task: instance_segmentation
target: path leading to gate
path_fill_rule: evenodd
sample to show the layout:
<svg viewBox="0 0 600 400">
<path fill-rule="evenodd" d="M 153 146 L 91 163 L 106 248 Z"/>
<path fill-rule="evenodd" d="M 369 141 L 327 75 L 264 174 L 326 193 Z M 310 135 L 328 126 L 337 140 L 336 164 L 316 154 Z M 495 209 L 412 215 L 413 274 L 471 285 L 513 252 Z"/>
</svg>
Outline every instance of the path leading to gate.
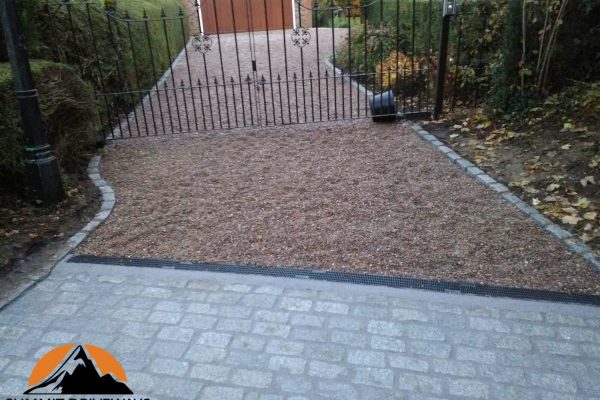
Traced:
<svg viewBox="0 0 600 400">
<path fill-rule="evenodd" d="M 368 112 L 368 94 L 335 74 L 328 61 L 347 35 L 347 29 L 308 29 L 303 37 L 308 42 L 302 47 L 294 46 L 293 30 L 284 30 L 264 32 L 213 35 L 209 36 L 210 50 L 205 52 L 196 51 L 193 40 L 180 55 L 158 85 L 158 89 L 121 124 L 121 132 L 117 129 L 116 136 L 160 135 L 181 132 L 194 132 L 214 129 L 293 124 L 351 118 L 366 117 Z"/>
<path fill-rule="evenodd" d="M 592 399 L 600 397 L 600 315 L 598 308 L 538 302 L 518 301 L 291 279 L 68 263 L 64 261 L 50 276 L 0 313 L 0 395 L 16 397 L 26 389 L 29 375 L 37 360 L 50 349 L 65 343 L 90 343 L 105 348 L 119 359 L 129 379 L 127 383 L 134 392 L 154 399 L 251 400 L 361 400 L 446 398 L 451 399 Z"/>
</svg>

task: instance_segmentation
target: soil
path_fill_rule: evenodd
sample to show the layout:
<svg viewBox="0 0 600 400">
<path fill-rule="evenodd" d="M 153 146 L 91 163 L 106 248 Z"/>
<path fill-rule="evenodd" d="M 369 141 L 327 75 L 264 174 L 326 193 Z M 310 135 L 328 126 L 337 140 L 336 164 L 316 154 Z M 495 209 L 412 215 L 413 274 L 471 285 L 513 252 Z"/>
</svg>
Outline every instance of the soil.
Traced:
<svg viewBox="0 0 600 400">
<path fill-rule="evenodd" d="M 483 126 L 469 117 L 464 124 L 444 123 L 430 123 L 425 127 L 442 141 L 507 186 L 529 204 L 535 207 L 553 221 L 572 233 L 589 246 L 600 256 L 600 129 L 589 128 L 579 130 L 575 123 L 572 129 L 565 130 L 561 124 L 549 122 L 537 124 L 521 130 L 496 129 L 492 126 Z"/>
<path fill-rule="evenodd" d="M 366 120 L 296 126 L 222 131 L 209 134 L 120 141 L 105 150 L 102 174 L 113 185 L 118 200 L 116 208 L 107 221 L 79 249 L 80 253 L 101 256 L 165 258 L 197 262 L 210 262 L 326 269 L 396 275 L 584 293 L 600 293 L 600 274 L 579 257 L 568 252 L 560 242 L 499 198 L 496 194 L 466 175 L 430 146 L 400 124 L 378 125 Z"/>
<path fill-rule="evenodd" d="M 0 276 L 7 274 L 17 263 L 51 243 L 62 241 L 67 239 L 88 223 L 93 217 L 98 209 L 100 196 L 98 191 L 86 175 L 82 173 L 63 176 L 68 197 L 56 206 L 46 207 L 29 203 L 16 196 L 6 196 L 0 197 Z"/>
</svg>

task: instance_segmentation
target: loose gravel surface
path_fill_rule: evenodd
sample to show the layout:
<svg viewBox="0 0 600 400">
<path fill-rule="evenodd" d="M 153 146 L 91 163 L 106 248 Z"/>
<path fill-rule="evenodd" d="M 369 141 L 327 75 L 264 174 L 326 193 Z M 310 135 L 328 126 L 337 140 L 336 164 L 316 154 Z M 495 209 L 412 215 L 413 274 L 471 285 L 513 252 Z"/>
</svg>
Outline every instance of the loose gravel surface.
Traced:
<svg viewBox="0 0 600 400">
<path fill-rule="evenodd" d="M 118 142 L 106 150 L 103 160 L 103 176 L 113 185 L 118 199 L 116 209 L 107 222 L 89 238 L 79 250 L 82 254 L 176 259 L 198 262 L 219 262 L 353 271 L 600 294 L 600 275 L 578 257 L 570 254 L 558 241 L 501 200 L 491 191 L 473 180 L 401 124 L 376 125 L 367 120 L 263 129 L 251 129 Z"/>
</svg>

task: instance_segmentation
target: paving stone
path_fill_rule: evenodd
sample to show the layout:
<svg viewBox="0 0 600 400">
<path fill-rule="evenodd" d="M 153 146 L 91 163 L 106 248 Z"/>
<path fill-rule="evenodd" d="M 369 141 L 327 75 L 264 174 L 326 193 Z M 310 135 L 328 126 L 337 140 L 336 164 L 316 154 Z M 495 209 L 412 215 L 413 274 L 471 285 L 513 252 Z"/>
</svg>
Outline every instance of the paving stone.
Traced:
<svg viewBox="0 0 600 400">
<path fill-rule="evenodd" d="M 317 342 L 322 342 L 322 343 L 327 341 L 327 331 L 323 329 L 313 328 L 297 327 L 293 327 L 290 337 L 291 339 L 308 341 Z"/>
<path fill-rule="evenodd" d="M 445 375 L 457 376 L 462 377 L 473 377 L 477 374 L 477 370 L 473 364 L 468 362 L 449 360 L 432 360 L 433 371 Z"/>
<path fill-rule="evenodd" d="M 397 353 L 406 351 L 406 345 L 403 340 L 389 337 L 379 336 L 371 336 L 370 345 L 373 349 L 380 350 L 384 350 L 393 352 L 397 352 Z"/>
<path fill-rule="evenodd" d="M 314 315 L 302 314 L 294 314 L 291 320 L 292 325 L 304 326 L 315 327 L 319 328 L 323 326 L 325 319 L 324 317 Z"/>
<path fill-rule="evenodd" d="M 271 354 L 290 355 L 299 355 L 303 352 L 304 348 L 304 344 L 300 342 L 291 341 L 287 341 L 275 339 L 269 342 L 266 347 L 266 352 Z"/>
<path fill-rule="evenodd" d="M 156 334 L 160 327 L 160 325 L 156 324 L 152 324 L 137 322 L 126 322 L 123 326 L 121 330 L 122 334 L 136 338 L 147 339 L 152 338 Z"/>
<path fill-rule="evenodd" d="M 189 346 L 185 343 L 166 341 L 155 341 L 151 346 L 149 350 L 149 354 L 160 357 L 170 357 L 176 359 L 181 359 L 185 353 Z"/>
<path fill-rule="evenodd" d="M 210 315 L 214 315 L 218 313 L 218 308 L 214 305 L 209 304 L 205 303 L 190 303 L 187 310 L 190 313 L 206 314 Z"/>
<path fill-rule="evenodd" d="M 238 332 L 247 333 L 251 331 L 252 325 L 252 320 L 236 319 L 222 319 L 217 322 L 216 329 L 220 331 L 233 332 Z"/>
<path fill-rule="evenodd" d="M 417 372 L 426 372 L 429 370 L 429 366 L 428 362 L 411 357 L 406 356 L 402 355 L 392 354 L 388 356 L 390 365 L 393 368 L 412 371 Z"/>
<path fill-rule="evenodd" d="M 266 286 L 260 286 L 256 288 L 254 292 L 256 293 L 263 294 L 268 294 L 275 295 L 277 296 L 282 294 L 283 293 L 283 289 L 278 287 L 272 286 L 268 286 L 264 285 Z"/>
<path fill-rule="evenodd" d="M 484 383 L 478 381 L 463 379 L 451 379 L 449 382 L 449 392 L 451 395 L 458 396 L 481 399 L 488 399 L 489 397 L 490 389 L 488 385 Z"/>
<path fill-rule="evenodd" d="M 271 336 L 275 336 L 284 338 L 288 337 L 291 329 L 291 327 L 287 325 L 275 323 L 265 322 L 257 322 L 253 328 L 252 332 L 259 335 Z"/>
<path fill-rule="evenodd" d="M 223 290 L 225 291 L 229 291 L 241 293 L 248 293 L 252 291 L 252 286 L 243 284 L 228 284 L 223 286 Z"/>
<path fill-rule="evenodd" d="M 311 361 L 308 372 L 309 376 L 312 376 L 325 379 L 337 379 L 341 377 L 349 374 L 348 369 L 344 366 L 336 364 L 319 361 Z"/>
<path fill-rule="evenodd" d="M 74 339 L 78 335 L 72 332 L 56 331 L 51 331 L 46 333 L 41 337 L 41 341 L 45 343 L 57 344 L 63 344 L 68 343 Z"/>
<path fill-rule="evenodd" d="M 362 327 L 361 321 L 353 318 L 345 317 L 331 317 L 328 321 L 328 329 L 337 329 L 349 331 L 359 331 Z"/>
<path fill-rule="evenodd" d="M 440 395 L 443 390 L 443 384 L 441 379 L 426 375 L 410 373 L 403 373 L 398 376 L 397 381 L 397 387 L 401 390 L 406 390 L 421 393 Z"/>
<path fill-rule="evenodd" d="M 159 301 L 155 307 L 156 310 L 160 311 L 177 312 L 179 313 L 185 311 L 185 306 L 182 302 L 174 301 Z"/>
<path fill-rule="evenodd" d="M 339 345 L 329 343 L 327 344 L 311 344 L 306 350 L 307 355 L 310 359 L 315 360 L 330 362 L 340 362 L 344 359 L 346 352 L 344 347 Z"/>
<path fill-rule="evenodd" d="M 280 356 L 271 356 L 269 363 L 269 369 L 276 371 L 287 370 L 288 373 L 293 374 L 301 374 L 305 371 L 306 360 L 298 357 Z"/>
<path fill-rule="evenodd" d="M 568 393 L 577 393 L 577 383 L 573 378 L 563 375 L 553 373 L 549 373 L 531 372 L 531 383 L 535 386 L 549 390 L 554 390 L 559 392 Z"/>
<path fill-rule="evenodd" d="M 213 328 L 216 324 L 218 319 L 215 317 L 202 315 L 188 314 L 181 319 L 180 326 L 187 328 L 192 328 L 198 330 L 208 330 Z"/>
<path fill-rule="evenodd" d="M 163 376 L 158 384 L 154 388 L 153 394 L 155 398 L 163 399 L 171 397 L 184 399 L 195 398 L 199 394 L 203 387 L 201 383 L 197 381 L 192 381 L 188 378 L 167 377 Z"/>
<path fill-rule="evenodd" d="M 387 321 L 377 320 L 373 320 L 368 323 L 368 332 L 373 334 L 389 336 L 402 336 L 404 331 L 404 326 L 400 323 Z"/>
<path fill-rule="evenodd" d="M 312 307 L 312 300 L 305 299 L 301 298 L 289 297 L 283 297 L 280 303 L 280 308 L 287 310 L 294 311 L 300 311 L 305 312 L 309 311 Z"/>
<path fill-rule="evenodd" d="M 460 346 L 456 350 L 456 357 L 458 360 L 480 362 L 480 363 L 493 364 L 496 360 L 496 353 L 492 351 Z"/>
<path fill-rule="evenodd" d="M 189 360 L 200 363 L 215 363 L 213 362 L 224 360 L 227 354 L 224 348 L 215 348 L 207 347 L 203 345 L 193 345 L 183 357 Z"/>
<path fill-rule="evenodd" d="M 312 389 L 313 385 L 312 380 L 307 377 L 300 375 L 284 375 L 278 374 L 275 379 L 277 386 L 284 392 L 298 394 L 303 394 L 308 392 Z"/>
<path fill-rule="evenodd" d="M 352 349 L 348 351 L 348 362 L 352 364 L 367 366 L 378 367 L 385 367 L 385 353 L 376 351 L 364 350 Z"/>
<path fill-rule="evenodd" d="M 185 375 L 190 365 L 186 362 L 172 359 L 162 358 L 158 358 L 153 361 L 150 366 L 150 371 L 154 373 L 180 377 Z"/>
<path fill-rule="evenodd" d="M 236 350 L 229 351 L 229 353 L 225 361 L 225 364 L 239 368 L 268 370 L 268 366 L 270 357 L 266 354 L 259 354 Z"/>
<path fill-rule="evenodd" d="M 372 318 L 379 318 L 383 319 L 389 317 L 390 313 L 389 308 L 385 307 L 378 307 L 366 305 L 356 305 L 352 311 L 352 315 L 361 317 Z"/>
<path fill-rule="evenodd" d="M 344 315 L 349 313 L 349 307 L 347 304 L 321 301 L 317 301 L 315 304 L 314 311 L 335 314 L 340 314 Z"/>
<path fill-rule="evenodd" d="M 265 294 L 247 294 L 241 299 L 241 304 L 248 307 L 267 308 L 272 308 L 277 300 L 278 298 L 277 296 Z"/>
<path fill-rule="evenodd" d="M 469 317 L 469 327 L 476 330 L 491 331 L 502 333 L 510 333 L 510 326 L 497 319 L 476 317 Z"/>
<path fill-rule="evenodd" d="M 354 367 L 354 376 L 352 380 L 354 383 L 367 385 L 386 388 L 390 389 L 393 387 L 394 379 L 394 375 L 392 370 L 383 368 L 361 367 Z"/>
<path fill-rule="evenodd" d="M 331 331 L 331 340 L 333 343 L 342 344 L 352 347 L 366 347 L 367 341 L 367 335 L 360 333 L 336 330 Z"/>
<path fill-rule="evenodd" d="M 420 311 L 412 309 L 392 309 L 392 314 L 393 318 L 398 320 L 405 321 L 416 321 L 427 322 L 429 317 L 428 317 L 427 313 Z"/>
<path fill-rule="evenodd" d="M 194 330 L 186 328 L 175 327 L 171 326 L 168 326 L 161 329 L 157 336 L 158 339 L 165 340 L 169 340 L 183 342 L 190 342 L 194 334 Z"/>
<path fill-rule="evenodd" d="M 283 323 L 287 323 L 291 315 L 287 312 L 281 312 L 266 310 L 258 310 L 255 315 L 255 320 L 259 321 L 270 322 Z M 294 318 L 299 317 L 299 315 L 295 315 Z M 319 317 L 310 316 L 309 317 L 317 318 Z"/>
<path fill-rule="evenodd" d="M 532 345 L 530 339 L 526 337 L 502 334 L 498 334 L 498 335 L 490 337 L 490 342 L 494 344 L 496 348 L 502 349 L 506 349 L 522 351 L 528 351 L 532 349 Z"/>
<path fill-rule="evenodd" d="M 242 400 L 244 395 L 244 390 L 240 388 L 229 387 L 219 386 L 207 386 L 203 391 L 200 397 L 201 400 Z"/>
<path fill-rule="evenodd" d="M 261 400 L 434 400 L 461 398 L 539 400 L 600 400 L 600 319 L 583 306 L 561 305 L 560 314 L 535 303 L 515 301 L 496 308 L 494 300 L 474 298 L 457 304 L 403 298 L 403 294 L 371 293 L 372 288 L 359 291 L 295 289 L 249 283 L 227 283 L 154 276 L 154 270 L 138 274 L 137 269 L 129 269 L 123 276 L 110 272 L 91 274 L 87 272 L 60 274 L 28 292 L 0 312 L 0 389 L 12 386 L 22 394 L 33 365 L 56 345 L 68 342 L 91 343 L 104 347 L 117 357 L 129 375 L 128 385 L 138 394 L 151 398 L 171 400 L 175 398 Z M 61 305 L 52 315 L 44 312 L 53 303 Z"/>
<path fill-rule="evenodd" d="M 600 331 L 589 329 L 565 327 L 563 328 L 559 328 L 558 333 L 561 338 L 565 339 L 579 342 L 583 342 L 600 343 Z"/>
<path fill-rule="evenodd" d="M 173 324 L 177 324 L 182 317 L 182 313 L 167 312 L 161 311 L 153 311 L 148 318 L 148 322 L 153 323 Z"/>
<path fill-rule="evenodd" d="M 211 364 L 204 364 L 200 363 L 193 366 L 190 372 L 190 376 L 191 378 L 220 383 L 227 382 L 230 374 L 231 369 L 230 367 Z"/>
<path fill-rule="evenodd" d="M 236 335 L 233 339 L 231 346 L 232 349 L 248 350 L 255 351 L 262 351 L 264 348 L 266 343 L 264 339 L 257 337 L 245 335 Z"/>
<path fill-rule="evenodd" d="M 199 337 L 196 344 L 201 345 L 220 348 L 225 348 L 230 342 L 233 335 L 225 333 L 209 332 L 204 332 L 199 335 Z"/>
<path fill-rule="evenodd" d="M 266 372 L 262 371 L 254 370 L 239 369 L 234 372 L 231 378 L 232 383 L 240 386 L 260 388 L 268 388 L 271 384 L 273 376 L 272 372 Z"/>
</svg>

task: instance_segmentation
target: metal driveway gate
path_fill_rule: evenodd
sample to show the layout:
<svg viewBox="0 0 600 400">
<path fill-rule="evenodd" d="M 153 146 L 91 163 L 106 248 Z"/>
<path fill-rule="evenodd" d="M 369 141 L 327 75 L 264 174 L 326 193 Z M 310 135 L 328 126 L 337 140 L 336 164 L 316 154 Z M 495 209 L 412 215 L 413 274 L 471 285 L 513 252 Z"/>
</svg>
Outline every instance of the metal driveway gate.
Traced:
<svg viewBox="0 0 600 400">
<path fill-rule="evenodd" d="M 90 0 L 67 0 L 49 5 L 52 18 L 64 18 L 65 31 L 57 40 L 69 41 L 78 52 L 65 54 L 56 49 L 57 58 L 78 66 L 82 76 L 94 83 L 107 138 L 115 139 L 255 126 L 263 127 L 371 117 L 369 100 L 374 93 L 392 90 L 399 117 L 428 117 L 432 110 L 436 63 L 435 42 L 439 36 L 441 16 L 441 1 L 425 0 L 245 0 L 246 12 L 240 12 L 239 0 L 201 0 L 184 9 L 129 11 L 106 9 L 101 3 Z M 201 12 L 209 10 L 217 32 L 219 21 L 227 21 L 233 28 L 232 33 L 204 33 Z M 272 3 L 280 2 L 278 28 L 271 28 Z M 259 31 L 252 25 L 255 20 L 263 20 Z M 231 7 L 216 7 L 217 2 L 229 2 Z M 227 15 L 218 15 L 224 9 L 229 10 Z M 257 19 L 254 13 L 265 13 Z"/>
</svg>

